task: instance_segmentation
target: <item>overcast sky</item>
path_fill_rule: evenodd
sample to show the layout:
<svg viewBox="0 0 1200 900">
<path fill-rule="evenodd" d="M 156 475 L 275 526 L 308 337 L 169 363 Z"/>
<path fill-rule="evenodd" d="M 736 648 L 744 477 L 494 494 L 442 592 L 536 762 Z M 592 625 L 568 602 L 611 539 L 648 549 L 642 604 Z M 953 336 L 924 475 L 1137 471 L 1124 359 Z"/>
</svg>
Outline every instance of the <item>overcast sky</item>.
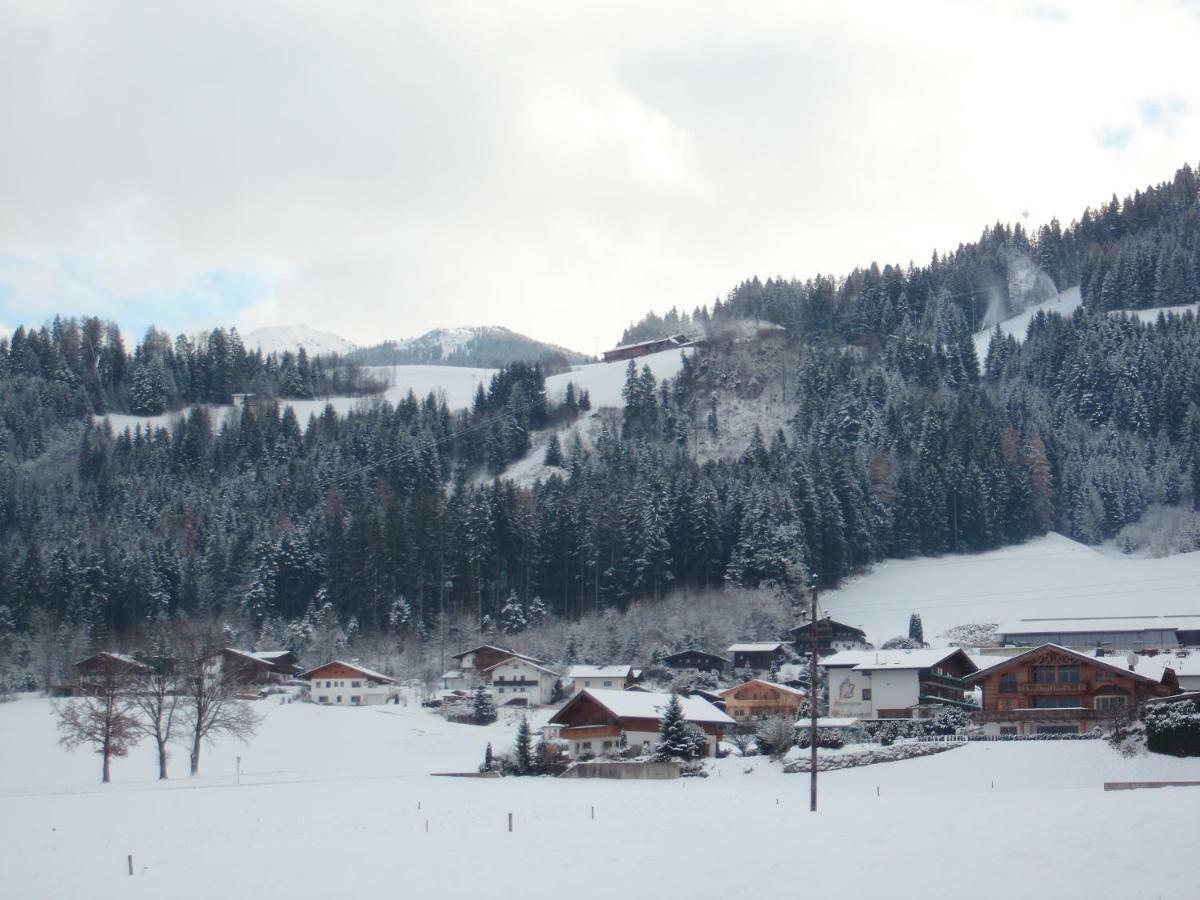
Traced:
<svg viewBox="0 0 1200 900">
<path fill-rule="evenodd" d="M 447 325 L 497 324 L 589 352 L 615 343 L 625 325 L 645 312 L 708 303 L 747 276 L 843 274 L 858 263 L 926 261 L 931 251 L 973 239 L 989 221 L 1074 219 L 1085 206 L 1170 177 L 1183 162 L 1200 163 L 1200 6 L 1189 2 L 967 3 L 493 2 L 90 2 L 0 0 L 0 324 L 41 323 L 56 312 L 103 315 L 138 335 L 151 321 L 173 333 L 209 326 L 306 323 L 364 344 Z"/>
</svg>

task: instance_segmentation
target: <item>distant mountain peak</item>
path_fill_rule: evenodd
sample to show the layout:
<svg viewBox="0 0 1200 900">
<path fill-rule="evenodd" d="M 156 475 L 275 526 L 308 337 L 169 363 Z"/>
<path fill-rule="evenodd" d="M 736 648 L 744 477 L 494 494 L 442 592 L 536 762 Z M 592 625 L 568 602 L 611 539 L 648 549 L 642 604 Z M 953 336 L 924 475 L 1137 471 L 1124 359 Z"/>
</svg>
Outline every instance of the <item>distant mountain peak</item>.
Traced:
<svg viewBox="0 0 1200 900">
<path fill-rule="evenodd" d="M 272 326 L 255 329 L 243 335 L 243 343 L 249 349 L 261 349 L 264 355 L 289 351 L 296 353 L 302 346 L 309 356 L 332 354 L 345 354 L 355 350 L 355 344 L 333 333 L 320 331 L 304 324 Z"/>
</svg>

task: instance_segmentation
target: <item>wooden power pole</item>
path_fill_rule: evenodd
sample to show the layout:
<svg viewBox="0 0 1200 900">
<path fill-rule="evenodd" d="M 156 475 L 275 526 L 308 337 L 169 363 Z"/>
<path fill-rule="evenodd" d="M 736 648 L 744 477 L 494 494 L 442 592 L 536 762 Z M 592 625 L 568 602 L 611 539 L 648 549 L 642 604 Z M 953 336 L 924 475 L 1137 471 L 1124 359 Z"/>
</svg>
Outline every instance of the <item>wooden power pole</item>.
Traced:
<svg viewBox="0 0 1200 900">
<path fill-rule="evenodd" d="M 810 639 L 810 684 L 809 699 L 811 722 L 810 729 L 810 811 L 815 812 L 817 808 L 818 744 L 817 734 L 819 706 L 818 671 L 818 606 L 819 576 L 814 575 L 811 588 Z"/>
</svg>

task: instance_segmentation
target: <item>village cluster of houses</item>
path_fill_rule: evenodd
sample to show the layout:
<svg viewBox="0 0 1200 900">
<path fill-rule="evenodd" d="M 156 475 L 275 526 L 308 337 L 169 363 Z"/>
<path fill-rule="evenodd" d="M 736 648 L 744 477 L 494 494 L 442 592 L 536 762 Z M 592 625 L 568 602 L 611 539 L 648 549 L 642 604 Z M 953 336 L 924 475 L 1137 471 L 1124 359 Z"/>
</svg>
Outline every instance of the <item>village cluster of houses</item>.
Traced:
<svg viewBox="0 0 1200 900">
<path fill-rule="evenodd" d="M 930 718 L 949 705 L 968 711 L 985 737 L 1080 734 L 1143 704 L 1200 696 L 1200 616 L 1134 618 L 1027 620 L 1002 627 L 997 647 L 971 651 L 960 647 L 880 650 L 870 647 L 863 630 L 825 618 L 817 624 L 817 659 L 828 691 L 819 728 L 852 728 L 874 720 Z M 644 671 L 631 664 L 573 665 L 561 673 L 540 659 L 499 646 L 481 645 L 454 655 L 454 667 L 441 677 L 441 703 L 467 703 L 479 688 L 488 691 L 497 707 L 534 708 L 561 705 L 548 722 L 547 736 L 563 741 L 574 758 L 653 746 L 670 694 L 647 687 Z M 710 754 L 728 733 L 755 729 L 764 720 L 784 717 L 795 721 L 807 697 L 806 664 L 798 660 L 813 647 L 812 625 L 805 623 L 790 631 L 790 640 L 734 643 L 721 654 L 691 648 L 654 661 L 680 681 L 698 682 L 680 695 L 684 718 L 706 734 Z M 400 688 L 395 679 L 354 662 L 334 660 L 304 671 L 291 651 L 254 651 L 226 648 L 204 659 L 205 673 L 231 678 L 251 692 L 283 684 L 303 684 L 312 703 L 331 706 L 363 706 L 398 701 Z M 148 672 L 157 664 L 103 652 L 77 663 L 78 691 L 99 690 L 102 676 L 116 667 L 131 675 Z M 736 680 L 722 690 L 711 685 Z"/>
</svg>

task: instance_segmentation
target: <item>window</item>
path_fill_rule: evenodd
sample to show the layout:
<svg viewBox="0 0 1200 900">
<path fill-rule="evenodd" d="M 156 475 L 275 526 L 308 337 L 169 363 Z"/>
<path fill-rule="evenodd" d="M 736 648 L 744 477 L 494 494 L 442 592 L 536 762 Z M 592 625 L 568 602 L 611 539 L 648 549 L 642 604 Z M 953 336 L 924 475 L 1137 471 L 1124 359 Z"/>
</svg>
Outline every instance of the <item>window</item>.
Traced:
<svg viewBox="0 0 1200 900">
<path fill-rule="evenodd" d="M 1128 704 L 1128 698 L 1123 694 L 1112 694 L 1094 697 L 1094 707 L 1097 711 L 1110 712 L 1119 712 L 1125 709 Z"/>
<path fill-rule="evenodd" d="M 586 741 L 582 742 L 580 746 L 582 750 L 587 751 L 591 751 L 592 747 L 592 741 Z"/>
<path fill-rule="evenodd" d="M 1001 675 L 998 689 L 1002 692 L 1015 692 L 1017 689 L 1017 677 L 1015 673 L 1006 673 Z"/>
<path fill-rule="evenodd" d="M 336 703 L 340 704 L 341 702 L 342 704 L 342 696 L 337 694 L 336 699 Z"/>
<path fill-rule="evenodd" d="M 1112 682 L 1114 679 L 1114 674 L 1111 670 L 1101 669 L 1096 672 L 1095 679 L 1098 682 Z"/>
<path fill-rule="evenodd" d="M 1000 726 L 999 732 L 1001 736 L 1016 736 L 1018 733 L 1018 728 L 1015 726 Z"/>
<path fill-rule="evenodd" d="M 499 687 L 498 689 L 498 693 L 500 694 L 504 694 L 505 692 L 505 688 L 503 687 Z"/>
<path fill-rule="evenodd" d="M 861 691 L 861 697 L 863 701 L 870 701 L 872 698 L 872 688 L 863 688 Z"/>
<path fill-rule="evenodd" d="M 603 682 L 603 686 L 606 687 L 610 687 L 612 686 L 612 682 L 611 680 L 607 680 Z"/>
<path fill-rule="evenodd" d="M 1058 669 L 1058 683 L 1080 683 L 1080 666 L 1060 666 Z"/>
<path fill-rule="evenodd" d="M 326 681 L 325 683 L 325 687 L 328 688 L 332 688 L 332 685 L 333 686 L 331 681 Z"/>
<path fill-rule="evenodd" d="M 360 701 L 360 697 L 357 695 L 352 695 L 350 699 L 352 705 L 357 705 Z"/>
<path fill-rule="evenodd" d="M 1056 670 L 1054 666 L 1034 666 L 1032 672 L 1033 678 L 1033 682 L 1039 684 L 1046 684 L 1055 682 L 1056 678 Z"/>
<path fill-rule="evenodd" d="M 353 688 L 361 688 L 362 684 L 361 681 L 352 681 L 350 686 Z"/>
<path fill-rule="evenodd" d="M 612 749 L 613 745 L 613 741 L 607 740 L 603 742 L 602 747 L 604 751 L 608 751 Z"/>
</svg>

